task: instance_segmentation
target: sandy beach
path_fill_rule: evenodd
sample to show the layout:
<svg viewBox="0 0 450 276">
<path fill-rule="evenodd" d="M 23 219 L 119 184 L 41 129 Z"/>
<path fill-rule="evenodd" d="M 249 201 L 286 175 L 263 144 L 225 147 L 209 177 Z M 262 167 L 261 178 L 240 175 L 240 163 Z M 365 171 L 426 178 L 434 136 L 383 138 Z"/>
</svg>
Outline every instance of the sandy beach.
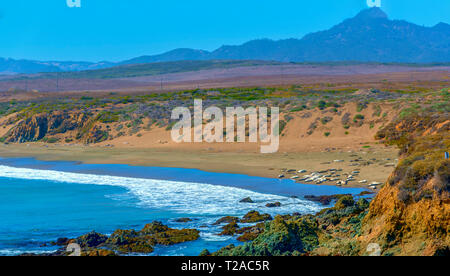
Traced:
<svg viewBox="0 0 450 276">
<path fill-rule="evenodd" d="M 141 148 L 115 148 L 73 145 L 46 145 L 38 143 L 29 143 L 31 144 L 5 145 L 0 146 L 0 157 L 31 157 L 47 161 L 78 161 L 89 164 L 123 164 L 145 166 L 190 168 L 213 172 L 240 174 L 273 178 L 277 178 L 285 170 L 305 170 L 309 173 L 333 168 L 342 170 L 343 174 L 357 170 L 361 172 L 354 182 L 348 182 L 348 187 L 367 187 L 367 184 L 358 182 L 365 179 L 369 182 L 384 182 L 393 170 L 393 165 L 397 156 L 397 149 L 382 146 L 372 147 L 371 149 L 329 152 L 309 152 L 279 153 L 267 155 L 249 152 L 222 152 L 203 150 L 184 150 Z M 371 164 L 361 164 L 355 167 L 355 162 L 350 162 L 358 158 Z M 297 174 L 286 174 L 286 179 Z M 345 162 L 333 162 L 336 160 L 342 160 Z M 328 182 L 322 185 L 334 185 Z"/>
</svg>

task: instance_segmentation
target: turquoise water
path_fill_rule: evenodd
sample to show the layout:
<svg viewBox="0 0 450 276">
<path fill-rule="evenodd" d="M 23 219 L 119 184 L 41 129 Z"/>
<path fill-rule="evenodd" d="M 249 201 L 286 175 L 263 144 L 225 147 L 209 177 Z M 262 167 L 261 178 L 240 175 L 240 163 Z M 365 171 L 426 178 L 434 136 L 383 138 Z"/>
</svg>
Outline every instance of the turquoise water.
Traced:
<svg viewBox="0 0 450 276">
<path fill-rule="evenodd" d="M 56 248 L 42 247 L 43 243 L 54 241 L 60 237 L 73 238 L 94 230 L 108 235 L 117 229 L 141 229 L 145 224 L 158 220 L 174 228 L 195 228 L 201 230 L 201 237 L 198 241 L 167 247 L 157 247 L 154 255 L 197 255 L 206 248 L 212 251 L 232 243 L 239 244 L 234 237 L 222 237 L 217 235 L 220 231 L 220 226 L 211 226 L 213 222 L 226 215 L 241 216 L 252 210 L 269 213 L 273 215 L 295 213 L 315 213 L 324 207 L 303 199 L 303 195 L 321 195 L 343 193 L 359 194 L 363 189 L 357 189 L 298 184 L 290 180 L 283 180 L 228 174 L 209 173 L 198 170 L 148 167 L 136 167 L 124 165 L 91 165 L 72 162 L 46 162 L 28 158 L 0 159 L 0 255 L 14 255 L 26 252 L 48 252 Z M 265 203 L 279 201 L 283 204 L 281 208 L 266 208 Z M 175 223 L 176 218 L 188 217 L 194 220 L 188 223 Z M 239 203 L 240 199 L 250 196 L 254 200 L 254 204 Z"/>
</svg>

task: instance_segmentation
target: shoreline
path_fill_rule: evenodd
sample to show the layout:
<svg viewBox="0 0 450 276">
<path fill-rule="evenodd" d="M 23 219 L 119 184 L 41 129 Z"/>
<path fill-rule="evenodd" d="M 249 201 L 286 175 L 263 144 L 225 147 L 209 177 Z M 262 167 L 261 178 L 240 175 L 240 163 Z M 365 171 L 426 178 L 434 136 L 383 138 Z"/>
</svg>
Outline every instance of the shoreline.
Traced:
<svg viewBox="0 0 450 276">
<path fill-rule="evenodd" d="M 70 161 L 39 161 L 33 158 L 0 158 L 2 174 L 12 179 L 9 187 L 23 191 L 15 198 L 6 200 L 19 201 L 28 194 L 36 198 L 49 198 L 49 190 L 51 195 L 50 204 L 62 204 L 53 208 L 58 212 L 50 214 L 50 218 L 68 214 L 72 209 L 83 210 L 80 218 L 77 212 L 66 222 L 50 219 L 54 225 L 46 227 L 47 219 L 38 228 L 41 239 L 35 240 L 36 232 L 31 231 L 20 234 L 25 245 L 14 249 L 17 254 L 4 253 L 12 248 L 3 248 L 3 255 L 58 255 L 64 252 L 64 247 L 56 248 L 60 240 L 80 239 L 94 233 L 108 238 L 119 229 L 134 229 L 138 231 L 150 223 L 161 223 L 177 231 L 193 230 L 199 232 L 199 237 L 192 243 L 153 248 L 158 255 L 169 255 L 182 253 L 186 256 L 198 256 L 204 248 L 214 253 L 229 244 L 239 244 L 239 237 L 246 237 L 246 232 L 221 235 L 225 230 L 226 222 L 217 224 L 214 222 L 231 216 L 242 218 L 257 211 L 262 217 L 293 214 L 312 215 L 327 207 L 319 198 L 337 199 L 333 196 L 346 193 L 361 198 L 365 196 L 358 193 L 365 189 L 304 184 L 299 185 L 289 180 L 268 179 L 243 175 L 219 174 L 187 169 L 174 169 L 147 167 L 129 167 L 129 165 L 112 165 L 108 164 L 96 165 Z M 172 203 L 166 203 L 160 198 L 155 200 L 154 195 L 158 189 L 157 185 L 169 187 L 166 191 L 173 194 L 158 193 L 170 199 Z M 139 202 L 149 202 L 144 199 L 149 196 L 152 202 L 162 202 L 163 205 L 140 205 L 135 202 L 136 195 L 144 196 Z M 43 206 L 38 205 L 26 212 L 24 221 L 28 222 L 34 213 L 45 214 L 39 210 Z M 162 207 L 164 204 L 188 206 L 183 203 L 193 204 L 189 208 L 181 210 Z M 170 188 L 171 182 L 179 182 L 183 188 L 179 190 Z M 151 175 L 157 175 L 168 182 L 155 181 Z M 128 177 L 136 178 L 131 181 L 145 185 L 129 185 Z M 44 186 L 39 191 L 32 187 L 37 183 Z M 308 199 L 305 195 L 316 195 L 318 200 Z M 112 214 L 123 214 L 118 217 L 112 216 L 104 216 L 105 212 Z M 210 185 L 206 190 L 196 185 Z M 66 190 L 76 197 L 66 197 Z M 4 195 L 17 193 L 2 190 Z M 182 179 L 169 179 L 174 175 Z M 255 202 L 242 202 L 247 198 Z M 198 204 L 209 206 L 201 209 Z M 250 227 L 258 227 L 256 221 Z M 57 233 L 46 229 L 58 229 Z M 85 174 L 92 174 L 89 178 L 85 178 Z M 178 194 L 184 190 L 186 195 Z M 70 224 L 75 218 L 76 224 Z M 35 223 L 42 223 L 39 218 Z M 244 229 L 250 224 L 243 224 Z M 8 212 L 14 216 L 16 212 Z M 131 175 L 124 176 L 124 172 Z M 48 251 L 49 247 L 55 250 Z M 5 184 L 10 182 L 7 178 Z"/>
<path fill-rule="evenodd" d="M 288 174 L 282 171 L 291 170 L 307 170 L 306 174 L 316 171 L 326 170 L 332 168 L 337 168 L 349 173 L 356 169 L 361 170 L 357 180 L 364 179 L 369 183 L 374 182 L 384 183 L 394 167 L 383 165 L 383 163 L 392 162 L 396 157 L 397 151 L 392 148 L 379 147 L 364 151 L 334 152 L 316 152 L 280 153 L 265 155 L 249 152 L 217 152 L 205 150 L 181 150 L 142 148 L 114 148 L 73 145 L 52 145 L 37 143 L 22 144 L 4 145 L 0 146 L 0 156 L 7 158 L 30 157 L 44 161 L 66 161 L 81 162 L 87 164 L 120 164 L 124 165 L 169 168 L 197 169 L 207 172 L 237 174 L 276 179 L 281 174 L 286 174 L 285 179 L 291 178 L 293 174 Z M 379 163 L 355 167 L 350 161 L 357 156 L 368 160 L 377 159 Z M 342 187 L 357 188 L 368 188 L 367 184 L 354 181 Z M 301 182 L 304 184 L 336 186 L 330 182 L 319 184 Z M 344 162 L 336 163 L 332 160 L 344 160 Z"/>
<path fill-rule="evenodd" d="M 61 224 L 60 220 L 49 219 L 54 225 L 47 229 L 64 226 L 56 232 L 45 230 L 47 226 L 39 226 L 42 231 L 42 240 L 34 241 L 36 233 L 31 231 L 21 235 L 26 242 L 24 248 L 30 246 L 30 250 L 20 248 L 16 249 L 19 255 L 34 252 L 38 255 L 47 253 L 38 251 L 44 249 L 61 239 L 70 239 L 90 234 L 92 230 L 109 236 L 118 229 L 140 229 L 149 223 L 161 222 L 174 229 L 193 229 L 200 232 L 200 238 L 186 247 L 174 245 L 166 248 L 153 247 L 158 254 L 167 255 L 182 252 L 187 255 L 193 253 L 196 257 L 205 247 L 212 252 L 218 250 L 231 243 L 237 244 L 236 234 L 225 238 L 219 235 L 227 223 L 215 224 L 214 222 L 226 216 L 241 217 L 256 210 L 264 216 L 269 213 L 273 218 L 277 215 L 304 214 L 314 214 L 327 207 L 320 202 L 303 198 L 303 195 L 329 195 L 348 193 L 356 195 L 364 189 L 340 188 L 330 186 L 298 185 L 289 180 L 265 179 L 243 175 L 219 174 L 187 169 L 172 169 L 141 167 L 131 168 L 127 165 L 95 165 L 69 161 L 46 162 L 27 157 L 0 160 L 3 175 L 12 178 L 10 188 L 24 191 L 36 198 L 48 198 L 48 190 L 51 194 L 50 203 L 55 204 L 56 214 L 51 214 L 50 218 L 57 217 L 58 213 L 67 214 L 74 208 L 85 212 L 79 219 L 77 211 L 68 221 Z M 25 213 L 29 216 L 26 222 L 36 214 L 46 214 L 39 210 L 43 206 L 38 205 Z M 181 179 L 168 179 L 167 183 L 154 184 L 155 180 L 151 175 L 159 175 L 162 180 L 175 175 Z M 165 207 L 163 204 L 187 206 L 183 203 L 188 203 L 193 206 L 182 211 Z M 128 185 L 127 176 L 122 176 L 123 171 L 133 175 L 133 182 L 145 185 Z M 136 195 L 144 196 L 139 202 L 147 202 L 144 208 L 135 202 Z M 172 201 L 165 204 L 163 198 L 154 197 L 154 191 L 160 191 L 158 194 Z M 69 223 L 75 218 L 86 222 L 82 225 Z M 170 188 L 173 182 L 184 185 L 182 189 Z M 38 190 L 31 187 L 37 183 L 44 186 Z M 19 192 L 17 198 L 6 200 L 19 201 L 23 194 Z M 164 191 L 158 190 L 158 185 L 163 186 L 169 185 Z M 123 214 L 118 217 L 112 216 L 104 216 L 105 212 L 109 214 Z M 2 195 L 17 194 L 10 191 L 2 191 Z M 255 202 L 240 202 L 245 198 L 251 198 Z M 153 205 L 146 201 L 146 197 L 152 198 Z M 207 191 L 198 186 L 209 185 Z M 179 195 L 180 191 L 186 191 L 186 195 Z M 58 254 L 56 249 L 48 254 Z M 282 204 L 275 207 L 266 204 Z M 67 197 L 66 191 L 70 191 L 71 196 Z M 150 185 L 149 189 L 141 188 Z M 63 202 L 57 199 L 64 197 Z M 86 173 L 91 175 L 85 179 Z M 54 183 L 61 181 L 65 184 Z M 187 221 L 178 221 L 187 218 Z M 216 179 L 210 183 L 211 178 Z"/>
</svg>

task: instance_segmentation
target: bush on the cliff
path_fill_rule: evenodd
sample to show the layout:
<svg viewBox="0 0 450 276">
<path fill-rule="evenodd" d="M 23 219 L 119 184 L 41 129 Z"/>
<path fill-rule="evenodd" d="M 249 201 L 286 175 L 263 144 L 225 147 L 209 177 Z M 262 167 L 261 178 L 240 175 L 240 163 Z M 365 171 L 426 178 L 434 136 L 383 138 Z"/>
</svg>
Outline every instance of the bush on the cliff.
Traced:
<svg viewBox="0 0 450 276">
<path fill-rule="evenodd" d="M 353 206 L 355 203 L 353 197 L 354 196 L 348 195 L 340 198 L 335 205 L 335 207 L 334 208 L 338 210 L 344 209 L 344 208 Z"/>
</svg>

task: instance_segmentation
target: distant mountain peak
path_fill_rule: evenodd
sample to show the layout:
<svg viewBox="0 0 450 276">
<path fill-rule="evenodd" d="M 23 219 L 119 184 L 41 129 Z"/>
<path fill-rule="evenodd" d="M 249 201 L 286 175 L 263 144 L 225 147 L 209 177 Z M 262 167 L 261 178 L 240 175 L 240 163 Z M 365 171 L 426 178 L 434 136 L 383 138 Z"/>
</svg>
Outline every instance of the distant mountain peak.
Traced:
<svg viewBox="0 0 450 276">
<path fill-rule="evenodd" d="M 426 27 L 400 20 L 390 20 L 387 15 L 382 9 L 375 7 L 362 10 L 355 17 L 347 19 L 327 30 L 308 34 L 301 39 L 294 38 L 281 40 L 260 39 L 249 41 L 241 45 L 229 45 L 223 46 L 211 52 L 203 50 L 184 48 L 177 49 L 157 55 L 143 56 L 120 62 L 102 62 L 98 63 L 82 62 L 45 62 L 26 60 L 0 59 L 0 74 L 94 70 L 122 65 L 177 61 L 214 60 L 258 60 L 292 62 L 321 62 L 350 61 L 373 62 L 444 63 L 450 62 L 450 25 L 442 22 L 432 27 Z"/>
<path fill-rule="evenodd" d="M 380 8 L 376 7 L 372 7 L 374 8 L 365 9 L 360 12 L 355 18 L 362 19 L 388 19 L 388 15 Z"/>
</svg>

